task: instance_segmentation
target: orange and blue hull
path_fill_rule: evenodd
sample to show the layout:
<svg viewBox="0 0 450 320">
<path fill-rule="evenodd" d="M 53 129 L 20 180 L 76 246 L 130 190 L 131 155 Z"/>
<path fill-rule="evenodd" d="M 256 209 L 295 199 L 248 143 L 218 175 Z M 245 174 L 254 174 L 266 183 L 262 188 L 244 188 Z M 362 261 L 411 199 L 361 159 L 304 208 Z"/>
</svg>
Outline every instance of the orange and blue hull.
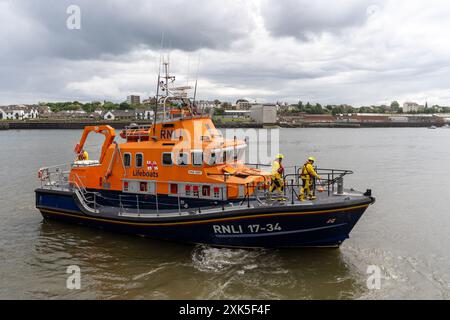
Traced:
<svg viewBox="0 0 450 320">
<path fill-rule="evenodd" d="M 165 217 L 161 213 L 158 218 L 111 216 L 112 215 L 91 214 L 82 209 L 73 192 L 36 189 L 36 206 L 45 218 L 81 224 L 113 231 L 129 233 L 154 238 L 188 243 L 205 244 L 215 246 L 252 248 L 253 247 L 275 248 L 296 247 L 339 247 L 349 236 L 350 232 L 374 199 L 370 197 L 362 197 L 357 200 L 308 206 L 282 206 L 251 208 L 245 208 L 228 211 L 222 211 L 220 205 L 215 212 L 173 217 Z"/>
</svg>

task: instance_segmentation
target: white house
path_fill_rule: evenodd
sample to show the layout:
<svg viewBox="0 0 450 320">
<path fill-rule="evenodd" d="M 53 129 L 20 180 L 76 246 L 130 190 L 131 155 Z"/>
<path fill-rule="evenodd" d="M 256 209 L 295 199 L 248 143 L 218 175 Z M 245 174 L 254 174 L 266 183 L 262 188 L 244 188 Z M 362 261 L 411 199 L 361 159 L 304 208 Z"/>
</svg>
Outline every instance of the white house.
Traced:
<svg viewBox="0 0 450 320">
<path fill-rule="evenodd" d="M 109 110 L 111 111 L 107 111 L 103 116 L 104 121 L 105 120 L 109 120 L 113 121 L 118 120 L 126 120 L 135 119 L 135 114 L 134 110 Z"/>
<path fill-rule="evenodd" d="M 153 119 L 153 114 L 154 114 L 153 110 L 145 109 L 140 109 L 136 110 L 114 110 L 108 111 L 103 115 L 103 119 L 112 121 L 119 120 L 128 120 L 132 119 L 143 120 L 149 120 Z"/>
<path fill-rule="evenodd" d="M 39 117 L 39 113 L 38 108 L 37 106 L 16 105 L 12 105 L 10 106 L 0 107 L 0 120 L 6 119 L 7 120 L 15 120 L 34 119 Z"/>
<path fill-rule="evenodd" d="M 116 118 L 116 117 L 113 111 L 107 111 L 103 116 L 104 120 L 110 120 L 114 121 Z"/>
<path fill-rule="evenodd" d="M 415 112 L 423 111 L 424 110 L 424 106 L 422 105 L 420 105 L 414 102 L 405 102 L 403 105 L 403 111 L 404 113 Z"/>
<path fill-rule="evenodd" d="M 204 100 L 198 100 L 200 101 L 196 101 L 195 103 L 200 110 L 202 109 L 206 109 L 206 108 L 210 109 L 216 107 L 214 101 Z M 219 105 L 220 107 L 220 102 Z"/>
<path fill-rule="evenodd" d="M 149 120 L 153 119 L 154 110 L 144 109 L 136 109 L 135 112 L 135 118 L 141 120 Z"/>
</svg>

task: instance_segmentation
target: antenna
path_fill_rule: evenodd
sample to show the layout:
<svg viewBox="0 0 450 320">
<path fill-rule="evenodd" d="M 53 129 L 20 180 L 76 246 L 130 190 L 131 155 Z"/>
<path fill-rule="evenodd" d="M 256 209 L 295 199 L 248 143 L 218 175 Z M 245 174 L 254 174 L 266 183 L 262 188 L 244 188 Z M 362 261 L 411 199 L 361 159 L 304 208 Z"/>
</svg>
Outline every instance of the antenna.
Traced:
<svg viewBox="0 0 450 320">
<path fill-rule="evenodd" d="M 158 65 L 158 78 L 157 82 L 156 99 L 154 109 L 154 115 L 153 133 L 155 133 L 156 127 L 157 112 L 158 108 L 159 94 L 160 83 L 161 65 L 162 56 L 161 52 L 163 47 L 164 39 L 164 33 L 162 33 L 161 36 L 161 40 L 160 53 Z"/>
<path fill-rule="evenodd" d="M 200 52 L 199 52 L 197 68 L 196 75 L 195 87 L 194 92 L 193 102 L 193 106 L 195 106 L 196 97 L 197 91 L 198 77 L 199 73 L 200 61 Z M 203 109 L 202 107 L 201 113 L 203 116 Z"/>
<path fill-rule="evenodd" d="M 197 79 L 196 79 L 194 91 L 193 103 L 193 107 L 195 107 L 196 98 L 197 88 L 197 81 L 198 83 Z"/>
<path fill-rule="evenodd" d="M 158 73 L 157 88 L 156 95 L 156 99 L 154 109 L 154 119 L 153 132 L 155 132 L 156 128 L 157 111 L 159 98 L 160 77 L 161 69 L 160 64 L 161 66 L 161 57 L 160 55 L 160 60 Z"/>
</svg>

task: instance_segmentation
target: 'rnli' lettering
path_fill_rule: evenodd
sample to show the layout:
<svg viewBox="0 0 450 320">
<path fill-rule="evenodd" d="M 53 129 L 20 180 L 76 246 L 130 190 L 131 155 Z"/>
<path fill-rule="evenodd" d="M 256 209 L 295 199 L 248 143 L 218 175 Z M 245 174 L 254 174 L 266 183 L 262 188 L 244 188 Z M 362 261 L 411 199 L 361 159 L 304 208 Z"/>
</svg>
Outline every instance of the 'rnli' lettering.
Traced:
<svg viewBox="0 0 450 320">
<path fill-rule="evenodd" d="M 243 232 L 242 226 L 240 225 L 237 226 L 233 225 L 213 225 L 213 227 L 214 233 L 221 234 L 242 234 Z"/>
<path fill-rule="evenodd" d="M 162 131 L 161 129 L 161 139 L 168 139 L 168 140 L 172 139 L 173 134 L 173 130 L 167 130 L 163 129 Z"/>
</svg>

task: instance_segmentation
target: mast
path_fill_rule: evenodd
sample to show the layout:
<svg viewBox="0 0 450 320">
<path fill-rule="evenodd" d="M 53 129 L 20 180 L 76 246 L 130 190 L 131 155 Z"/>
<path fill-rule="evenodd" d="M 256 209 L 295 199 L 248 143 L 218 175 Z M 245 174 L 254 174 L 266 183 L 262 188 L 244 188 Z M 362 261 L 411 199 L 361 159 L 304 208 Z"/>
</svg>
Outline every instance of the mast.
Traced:
<svg viewBox="0 0 450 320">
<path fill-rule="evenodd" d="M 193 104 L 193 108 L 197 109 L 195 105 L 197 90 L 198 78 L 200 63 L 200 53 L 199 53 L 197 66 L 196 75 L 195 87 L 194 91 Z M 201 115 L 203 116 L 203 109 L 202 107 Z"/>
<path fill-rule="evenodd" d="M 155 133 L 156 127 L 157 111 L 159 96 L 160 79 L 161 67 L 161 55 L 160 57 L 158 75 L 157 86 L 156 95 L 156 99 L 154 109 L 154 120 L 153 129 L 153 133 Z"/>
<path fill-rule="evenodd" d="M 166 120 L 166 103 L 169 98 L 180 99 L 181 103 L 180 109 L 182 115 L 183 108 L 188 108 L 191 115 L 194 115 L 193 109 L 193 105 L 191 100 L 188 96 L 189 102 L 186 103 L 185 99 L 187 96 L 186 90 L 193 89 L 188 86 L 176 87 L 172 87 L 171 85 L 177 77 L 170 75 L 170 57 L 168 54 L 167 57 L 163 56 L 160 59 L 158 74 L 158 81 L 157 88 L 155 109 L 154 114 L 155 114 L 153 128 L 154 133 L 156 129 L 158 106 L 160 104 L 162 104 L 162 111 L 163 115 L 162 120 Z M 194 103 L 195 103 L 197 88 L 197 79 L 196 81 L 194 97 Z M 165 74 L 160 74 L 163 72 Z M 161 94 L 160 89 L 162 92 Z"/>
</svg>

